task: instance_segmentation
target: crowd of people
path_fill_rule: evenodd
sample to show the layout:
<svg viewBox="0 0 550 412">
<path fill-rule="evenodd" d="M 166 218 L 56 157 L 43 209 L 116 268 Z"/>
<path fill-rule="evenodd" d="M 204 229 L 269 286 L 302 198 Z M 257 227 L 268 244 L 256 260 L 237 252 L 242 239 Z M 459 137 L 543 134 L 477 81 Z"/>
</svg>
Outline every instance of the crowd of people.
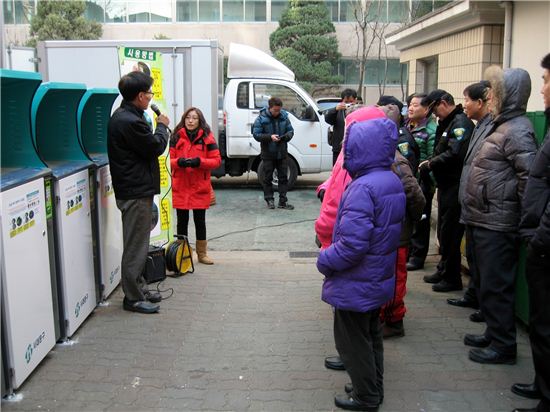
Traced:
<svg viewBox="0 0 550 412">
<path fill-rule="evenodd" d="M 435 273 L 423 277 L 439 293 L 462 290 L 461 240 L 465 234 L 470 282 L 462 298 L 447 300 L 450 305 L 477 308 L 470 320 L 487 322 L 482 335 L 466 334 L 463 343 L 471 348 L 468 359 L 482 364 L 515 364 L 517 351 L 514 312 L 514 291 L 521 242 L 527 245 L 527 278 L 530 296 L 530 334 L 535 372 L 534 383 L 513 385 L 512 391 L 526 397 L 541 399 L 535 411 L 550 412 L 550 310 L 545 300 L 550 288 L 550 138 L 539 149 L 531 123 L 526 116 L 527 102 L 531 93 L 531 80 L 526 70 L 489 68 L 485 80 L 469 85 L 463 92 L 464 106 L 444 89 L 410 95 L 405 106 L 395 97 L 384 96 L 373 106 L 358 105 L 355 91 L 347 89 L 342 93 L 342 102 L 326 114 L 326 119 L 333 127 L 333 174 L 316 190 L 321 203 L 320 214 L 315 223 L 316 239 L 321 249 L 316 267 L 325 277 L 321 298 L 334 307 L 334 336 L 338 355 L 325 358 L 326 368 L 348 371 L 351 381 L 335 399 L 336 406 L 350 410 L 377 411 L 384 398 L 383 373 L 383 338 L 403 337 L 407 272 L 423 268 L 428 253 L 433 195 L 438 195 L 437 235 L 440 257 Z M 117 206 L 122 213 L 123 233 L 122 282 L 125 310 L 143 313 L 158 313 L 161 295 L 147 290 L 142 274 L 148 250 L 151 215 L 154 195 L 160 193 L 159 158 L 169 141 L 173 204 L 177 214 L 177 234 L 187 236 L 191 209 L 195 225 L 198 260 L 205 264 L 214 264 L 207 252 L 206 213 L 211 201 L 210 171 L 220 166 L 221 158 L 216 141 L 200 109 L 189 107 L 172 133 L 169 129 L 169 118 L 158 113 L 154 130 L 144 116 L 153 96 L 151 77 L 137 70 L 122 77 L 118 86 L 124 100 L 110 120 L 108 130 L 108 151 Z M 279 172 L 279 209 L 293 210 L 287 198 L 287 145 L 295 133 L 280 98 L 272 96 L 252 126 L 252 135 L 261 145 L 261 157 L 265 167 L 264 196 L 268 209 L 275 209 L 272 181 L 273 171 Z M 550 119 L 550 53 L 542 59 L 545 112 Z"/>
<path fill-rule="evenodd" d="M 335 399 L 336 406 L 349 410 L 377 411 L 383 400 L 383 338 L 404 336 L 405 297 L 407 270 L 423 269 L 430 241 L 430 218 L 433 195 L 437 194 L 438 214 L 436 231 L 440 257 L 435 273 L 425 276 L 423 280 L 439 293 L 462 290 L 461 242 L 465 234 L 470 281 L 463 298 L 446 300 L 451 305 L 479 309 L 470 316 L 471 321 L 487 323 L 484 334 L 465 334 L 463 343 L 470 347 L 469 360 L 484 364 L 515 364 L 517 353 L 515 319 L 515 286 L 521 243 L 527 247 L 526 274 L 530 298 L 529 328 L 535 372 L 534 383 L 515 383 L 511 389 L 515 394 L 541 400 L 536 408 L 516 410 L 550 412 L 550 313 L 544 299 L 550 291 L 550 141 L 548 136 L 539 149 L 532 124 L 525 114 L 531 91 L 531 80 L 526 70 L 491 67 L 485 73 L 486 79 L 468 86 L 463 92 L 464 106 L 445 90 L 438 89 L 426 94 L 413 94 L 408 98 L 405 119 L 400 118 L 401 102 L 390 96 L 382 96 L 376 106 L 347 108 L 334 122 L 335 130 L 343 130 L 331 177 L 316 190 L 322 205 L 315 227 L 320 253 L 316 267 L 325 276 L 322 299 L 334 307 L 334 336 L 338 355 L 325 358 L 326 368 L 347 371 L 351 381 Z M 542 91 L 547 114 L 550 119 L 550 54 L 542 59 L 544 85 Z M 344 94 L 340 111 L 346 103 Z M 411 221 L 415 230 L 410 233 Z"/>
</svg>

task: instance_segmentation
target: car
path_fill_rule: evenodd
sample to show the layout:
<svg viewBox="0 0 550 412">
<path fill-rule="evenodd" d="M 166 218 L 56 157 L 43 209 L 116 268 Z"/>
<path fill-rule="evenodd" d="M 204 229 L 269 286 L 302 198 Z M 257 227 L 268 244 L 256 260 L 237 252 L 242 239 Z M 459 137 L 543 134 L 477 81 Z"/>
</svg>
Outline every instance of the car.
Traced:
<svg viewBox="0 0 550 412">
<path fill-rule="evenodd" d="M 321 97 L 316 99 L 316 103 L 318 107 L 320 112 L 325 112 L 325 111 L 335 107 L 336 105 L 342 101 L 342 99 L 338 97 Z"/>
</svg>

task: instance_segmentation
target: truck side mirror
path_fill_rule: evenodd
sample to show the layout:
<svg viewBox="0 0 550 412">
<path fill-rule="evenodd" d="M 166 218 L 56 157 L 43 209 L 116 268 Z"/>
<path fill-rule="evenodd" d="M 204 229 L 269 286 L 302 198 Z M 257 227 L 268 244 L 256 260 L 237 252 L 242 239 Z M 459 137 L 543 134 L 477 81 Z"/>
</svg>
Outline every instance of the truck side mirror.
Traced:
<svg viewBox="0 0 550 412">
<path fill-rule="evenodd" d="M 312 106 L 308 105 L 306 108 L 305 113 L 304 120 L 312 121 L 313 122 L 318 121 L 318 118 Z"/>
</svg>

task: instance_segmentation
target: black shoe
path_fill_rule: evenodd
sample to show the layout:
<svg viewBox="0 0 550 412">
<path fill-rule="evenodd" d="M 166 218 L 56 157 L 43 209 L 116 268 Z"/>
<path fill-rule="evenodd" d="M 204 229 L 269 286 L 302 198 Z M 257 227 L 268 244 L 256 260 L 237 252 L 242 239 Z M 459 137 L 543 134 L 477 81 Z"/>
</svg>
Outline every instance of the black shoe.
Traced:
<svg viewBox="0 0 550 412">
<path fill-rule="evenodd" d="M 536 407 L 534 408 L 517 408 L 512 411 L 514 412 L 537 412 L 537 408 Z"/>
<path fill-rule="evenodd" d="M 440 272 L 437 272 L 431 275 L 425 275 L 423 278 L 424 282 L 427 283 L 435 284 L 440 282 L 442 279 Z"/>
<path fill-rule="evenodd" d="M 268 199 L 270 200 L 266 200 L 267 206 L 270 209 L 275 209 L 275 204 L 273 199 Z"/>
<path fill-rule="evenodd" d="M 469 315 L 469 319 L 470 321 L 478 323 L 483 322 L 485 322 L 485 319 L 483 313 L 479 310 L 478 310 Z"/>
<path fill-rule="evenodd" d="M 541 394 L 536 384 L 534 383 L 526 384 L 516 383 L 511 386 L 511 391 L 515 394 L 526 398 L 533 399 L 541 399 Z"/>
<path fill-rule="evenodd" d="M 160 307 L 159 305 L 146 301 L 131 301 L 124 298 L 123 301 L 123 309 L 129 311 L 141 313 L 146 314 L 151 314 L 159 312 Z"/>
<path fill-rule="evenodd" d="M 469 359 L 475 362 L 483 364 L 508 364 L 512 365 L 516 363 L 516 354 L 503 354 L 498 352 L 490 347 L 485 348 L 481 348 L 471 349 L 469 352 Z"/>
<path fill-rule="evenodd" d="M 342 409 L 349 410 L 358 411 L 377 412 L 379 409 L 379 405 L 373 405 L 357 401 L 354 397 L 349 394 L 344 395 L 338 395 L 334 398 L 336 406 Z"/>
<path fill-rule="evenodd" d="M 478 309 L 479 307 L 478 303 L 477 302 L 467 298 L 463 297 L 461 298 L 451 298 L 447 299 L 447 303 L 450 305 L 460 307 L 469 307 L 474 309 Z"/>
<path fill-rule="evenodd" d="M 145 291 L 144 294 L 146 300 L 152 303 L 157 303 L 161 302 L 162 298 L 161 294 L 159 292 L 149 291 Z"/>
<path fill-rule="evenodd" d="M 478 334 L 466 334 L 464 337 L 464 343 L 465 345 L 479 348 L 484 348 L 489 346 L 491 342 L 491 340 L 487 338 L 484 334 L 476 335 Z"/>
<path fill-rule="evenodd" d="M 294 210 L 294 206 L 286 202 L 281 202 L 280 200 L 277 207 L 280 209 L 293 210 Z"/>
<path fill-rule="evenodd" d="M 462 290 L 462 284 L 457 284 L 451 283 L 445 280 L 441 280 L 441 281 L 437 283 L 432 286 L 432 290 L 435 292 L 444 292 L 457 291 Z"/>
<path fill-rule="evenodd" d="M 403 323 L 403 320 L 401 320 L 397 322 L 385 322 L 383 326 L 383 338 L 399 337 L 403 337 L 405 335 Z"/>
<path fill-rule="evenodd" d="M 353 387 L 352 383 L 347 383 L 344 388 L 345 392 L 349 394 L 350 393 L 353 391 Z M 382 404 L 383 402 L 384 397 L 382 396 L 381 395 L 379 404 Z"/>
<path fill-rule="evenodd" d="M 424 263 L 418 262 L 412 261 L 414 260 L 409 260 L 406 265 L 406 269 L 409 271 L 414 271 L 419 270 L 424 268 Z"/>
<path fill-rule="evenodd" d="M 325 358 L 325 367 L 329 369 L 336 370 L 345 370 L 345 367 L 339 356 L 333 356 Z"/>
</svg>

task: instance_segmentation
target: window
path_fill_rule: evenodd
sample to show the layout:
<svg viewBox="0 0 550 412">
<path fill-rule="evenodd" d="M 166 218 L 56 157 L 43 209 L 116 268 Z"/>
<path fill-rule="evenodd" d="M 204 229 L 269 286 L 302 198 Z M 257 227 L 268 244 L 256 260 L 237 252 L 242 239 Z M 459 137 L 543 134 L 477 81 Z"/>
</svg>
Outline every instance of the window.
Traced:
<svg viewBox="0 0 550 412">
<path fill-rule="evenodd" d="M 409 1 L 392 1 L 390 0 L 388 4 L 388 21 L 396 23 L 405 23 L 408 21 L 409 13 Z"/>
<path fill-rule="evenodd" d="M 274 84 L 263 84 L 259 83 L 254 85 L 254 104 L 256 109 L 267 107 L 269 99 L 274 96 L 278 97 L 282 100 L 284 109 L 295 116 L 297 118 L 301 120 L 305 118 L 306 112 L 308 105 L 296 92 L 286 86 Z"/>
<path fill-rule="evenodd" d="M 338 0 L 325 0 L 326 5 L 329 11 L 329 15 L 332 22 L 338 22 Z"/>
<path fill-rule="evenodd" d="M 19 1 L 15 0 L 15 24 L 29 24 L 32 18 L 35 14 L 35 1 L 33 0 Z"/>
<path fill-rule="evenodd" d="M 135 0 L 133 1 L 128 1 L 127 5 L 128 17 L 129 22 L 150 22 L 149 6 L 149 2 L 146 0 Z"/>
<path fill-rule="evenodd" d="M 400 85 L 402 81 L 406 85 L 408 72 L 406 69 L 402 74 L 402 66 L 407 66 L 400 63 L 398 59 L 387 59 L 387 72 L 385 60 L 368 60 L 366 66 L 364 80 L 365 85 L 376 85 L 384 83 L 384 74 L 386 77 L 385 85 Z M 344 77 L 344 84 L 357 84 L 359 81 L 359 62 L 355 60 L 351 60 L 347 59 L 340 62 L 339 69 L 339 74 Z M 405 77 L 402 79 L 402 75 Z"/>
<path fill-rule="evenodd" d="M 216 22 L 220 21 L 220 0 L 199 0 L 199 21 L 204 22 Z"/>
<path fill-rule="evenodd" d="M 245 16 L 244 21 L 261 21 L 265 22 L 267 20 L 266 9 L 266 0 L 245 0 Z"/>
<path fill-rule="evenodd" d="M 184 22 L 194 22 L 198 21 L 198 15 L 197 0 L 176 0 L 176 20 Z"/>
<path fill-rule="evenodd" d="M 284 10 L 288 5 L 288 0 L 271 0 L 271 21 L 274 22 L 279 21 L 282 15 Z"/>
<path fill-rule="evenodd" d="M 13 24 L 14 22 L 14 8 L 13 3 L 11 0 L 9 1 L 2 1 L 3 8 L 4 22 L 6 24 Z"/>
<path fill-rule="evenodd" d="M 244 0 L 223 0 L 223 21 L 229 21 L 227 22 L 238 21 L 244 21 Z"/>
<path fill-rule="evenodd" d="M 244 109 L 248 109 L 249 107 L 249 101 L 248 103 L 249 95 L 249 83 L 247 82 L 241 82 L 243 83 L 239 83 L 237 93 L 236 99 L 237 99 L 236 103 L 238 108 Z"/>
<path fill-rule="evenodd" d="M 151 5 L 150 16 L 151 22 L 172 22 L 172 0 L 151 0 Z"/>
<path fill-rule="evenodd" d="M 121 22 L 127 22 L 126 15 L 126 1 L 120 0 L 110 0 L 106 2 L 105 10 L 106 14 L 105 21 L 108 22 L 112 22 L 116 23 Z"/>
</svg>

